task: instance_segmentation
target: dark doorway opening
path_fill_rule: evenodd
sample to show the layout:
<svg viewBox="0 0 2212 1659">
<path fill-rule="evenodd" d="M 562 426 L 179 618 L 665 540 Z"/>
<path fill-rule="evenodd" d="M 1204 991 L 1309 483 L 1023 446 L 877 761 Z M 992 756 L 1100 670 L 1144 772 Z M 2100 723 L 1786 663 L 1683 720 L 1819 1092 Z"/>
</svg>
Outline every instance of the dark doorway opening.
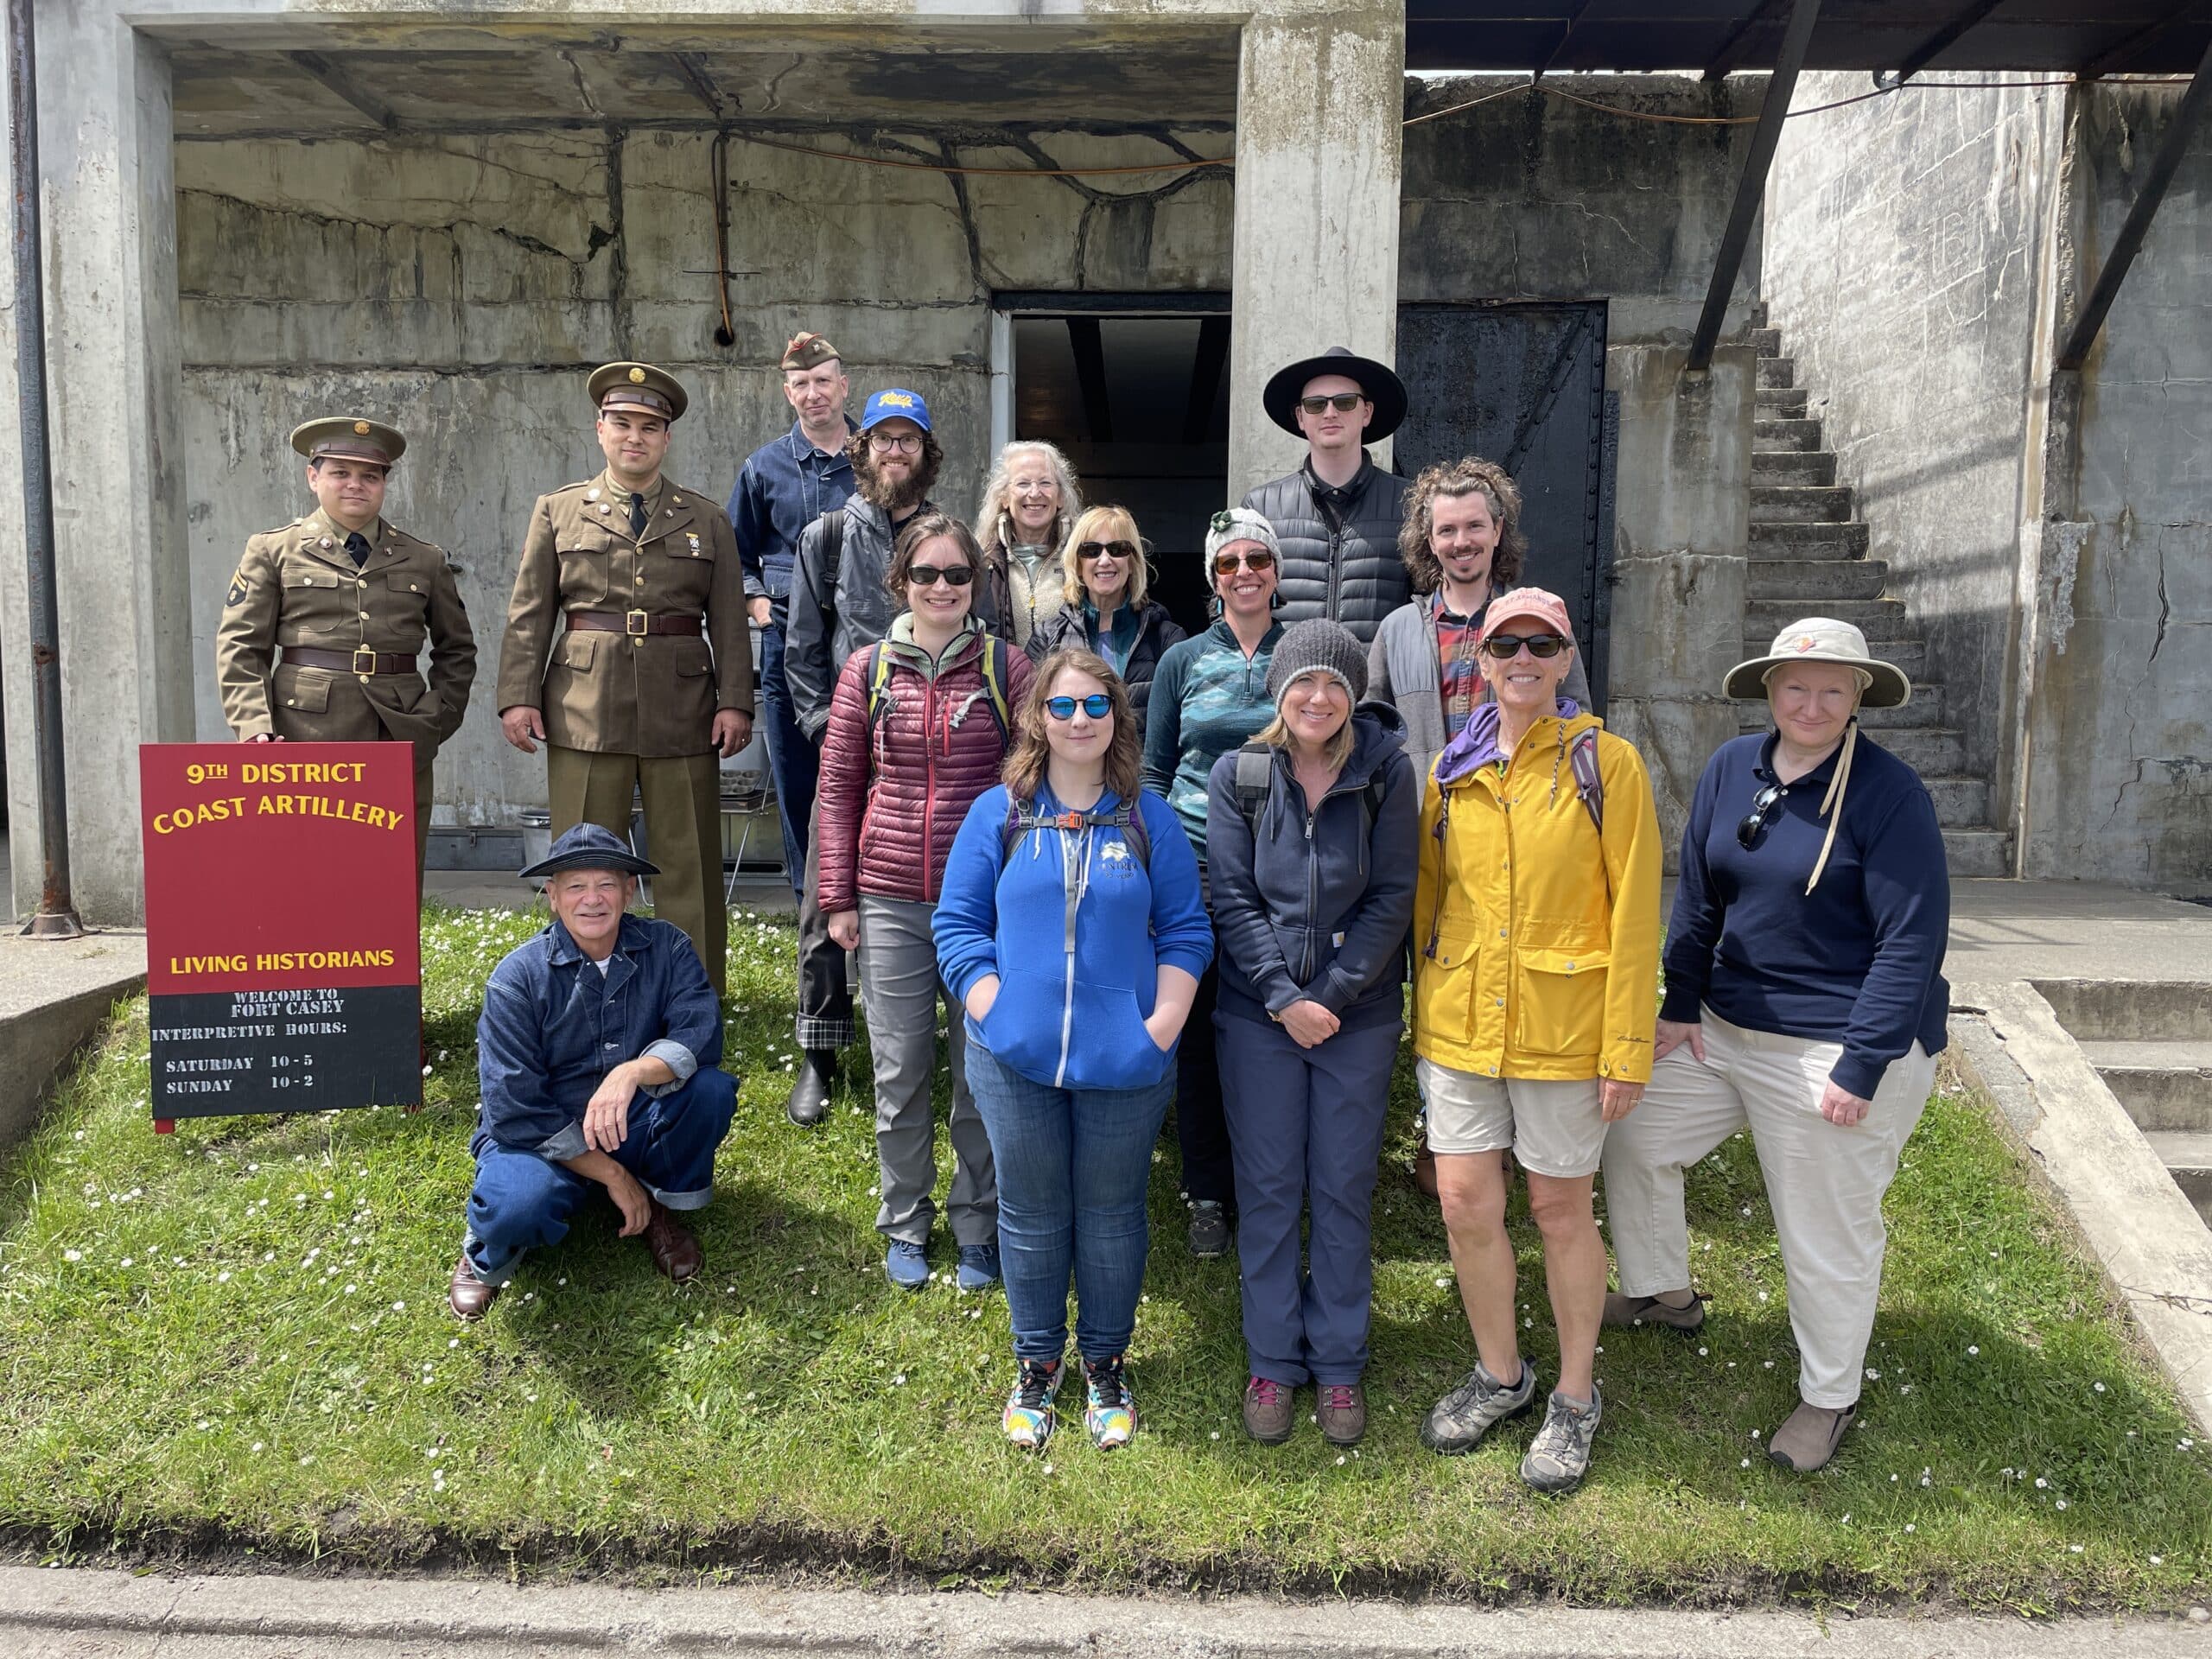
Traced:
<svg viewBox="0 0 2212 1659">
<path fill-rule="evenodd" d="M 1566 601 L 1585 651 L 1585 666 L 1599 712 L 1605 706 L 1613 533 L 1613 485 L 1618 445 L 1618 400 L 1604 391 L 1606 306 L 1599 304 L 1418 304 L 1400 308 L 1396 367 L 1409 393 L 1409 412 L 1394 440 L 1397 469 L 1409 476 L 1440 461 L 1480 454 L 1512 474 L 1523 496 L 1522 523 L 1529 549 L 1522 582 L 1555 591 Z"/>
<path fill-rule="evenodd" d="M 1067 453 L 1080 478 L 1086 504 L 1122 505 L 1133 514 L 1151 555 L 1150 593 L 1188 630 L 1198 632 L 1209 620 L 1202 552 L 1209 517 L 1227 504 L 1230 315 L 1227 296 L 1080 296 L 1000 295 L 995 304 L 1011 318 L 1012 437 L 1050 441 Z"/>
</svg>

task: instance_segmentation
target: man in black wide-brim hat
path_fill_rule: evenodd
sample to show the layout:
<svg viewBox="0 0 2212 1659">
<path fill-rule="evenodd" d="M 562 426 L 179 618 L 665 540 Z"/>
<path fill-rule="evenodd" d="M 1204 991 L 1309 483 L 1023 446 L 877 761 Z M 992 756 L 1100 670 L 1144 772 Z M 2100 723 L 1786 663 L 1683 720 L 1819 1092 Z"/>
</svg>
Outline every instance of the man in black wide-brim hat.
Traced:
<svg viewBox="0 0 2212 1659">
<path fill-rule="evenodd" d="M 723 1039 L 719 1002 L 689 937 L 671 924 L 627 914 L 639 876 L 660 874 L 612 832 L 588 821 L 565 831 L 524 878 L 544 877 L 554 921 L 503 959 L 489 976 L 479 1024 L 480 1113 L 470 1148 L 478 1167 L 467 1205 L 467 1233 L 449 1286 L 449 1306 L 464 1320 L 482 1318 L 527 1250 L 556 1244 L 567 1235 L 570 1215 L 598 1187 L 620 1211 L 620 1236 L 641 1237 L 658 1272 L 680 1285 L 702 1268 L 700 1244 L 672 1212 L 702 1209 L 711 1200 L 714 1157 L 733 1120 L 737 1081 L 719 1067 Z"/>
<path fill-rule="evenodd" d="M 1298 470 L 1250 490 L 1241 505 L 1268 518 L 1281 543 L 1278 615 L 1286 624 L 1319 616 L 1338 621 L 1367 645 L 1384 618 L 1409 597 L 1409 582 L 1396 544 L 1408 491 L 1408 480 L 1376 467 L 1363 447 L 1394 432 L 1407 412 L 1407 390 L 1389 366 L 1339 346 L 1287 365 L 1271 377 L 1262 394 L 1263 407 L 1276 424 L 1306 439 L 1308 456 Z"/>
</svg>

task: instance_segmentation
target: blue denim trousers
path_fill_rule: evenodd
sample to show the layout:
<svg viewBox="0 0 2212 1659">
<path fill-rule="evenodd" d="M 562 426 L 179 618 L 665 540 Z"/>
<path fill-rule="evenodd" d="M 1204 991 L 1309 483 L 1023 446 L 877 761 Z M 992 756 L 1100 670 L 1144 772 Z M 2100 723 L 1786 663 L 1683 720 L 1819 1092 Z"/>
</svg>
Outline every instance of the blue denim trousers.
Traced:
<svg viewBox="0 0 2212 1659">
<path fill-rule="evenodd" d="M 489 1285 L 504 1285 L 512 1278 L 520 1256 L 531 1249 L 556 1244 L 565 1237 L 574 1210 L 601 1185 L 565 1166 L 530 1152 L 505 1147 L 480 1128 L 471 1142 L 478 1169 L 467 1207 L 467 1231 L 464 1249 L 477 1279 Z M 715 1154 L 729 1130 L 735 1103 L 737 1079 L 720 1069 L 702 1066 L 681 1089 L 655 1098 L 640 1092 L 632 1103 L 626 1138 L 611 1154 L 657 1201 L 671 1211 L 701 1210 L 711 1200 Z"/>
<path fill-rule="evenodd" d="M 967 1052 L 968 1082 L 990 1139 L 996 1170 L 1001 1264 L 1015 1354 L 1020 1359 L 1058 1360 L 1066 1349 L 1068 1289 L 1071 1274 L 1077 1306 L 1077 1347 L 1084 1358 L 1097 1359 L 1125 1352 L 1131 1339 L 1149 1243 L 1147 1198 L 1152 1154 L 1174 1087 L 1171 1079 L 1136 1090 L 1072 1090 L 1036 1083 L 1001 1065 L 971 1035 Z"/>
<path fill-rule="evenodd" d="M 778 805 L 787 877 L 796 895 L 803 892 L 809 842 L 809 830 L 818 774 L 818 750 L 798 725 L 784 676 L 785 626 L 777 620 L 761 631 L 760 678 L 763 734 Z"/>
</svg>

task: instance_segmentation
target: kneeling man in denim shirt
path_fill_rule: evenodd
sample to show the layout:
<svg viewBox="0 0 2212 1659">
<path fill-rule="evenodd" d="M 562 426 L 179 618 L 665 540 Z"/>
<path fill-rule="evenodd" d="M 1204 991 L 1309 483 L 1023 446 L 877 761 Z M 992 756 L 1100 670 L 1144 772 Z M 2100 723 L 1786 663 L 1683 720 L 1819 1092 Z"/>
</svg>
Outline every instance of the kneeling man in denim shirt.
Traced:
<svg viewBox="0 0 2212 1659">
<path fill-rule="evenodd" d="M 688 937 L 673 925 L 626 914 L 639 875 L 659 874 L 605 828 L 586 822 L 562 835 L 547 859 L 521 873 L 526 878 L 546 876 L 554 922 L 499 963 L 488 979 L 479 1027 L 480 1109 L 471 1147 L 478 1169 L 467 1206 L 467 1235 L 448 1290 L 452 1310 L 464 1320 L 481 1318 L 528 1249 L 563 1240 L 572 1213 L 594 1186 L 604 1188 L 620 1213 L 620 1236 L 642 1236 L 659 1272 L 681 1284 L 702 1268 L 699 1243 L 671 1212 L 703 1208 L 711 1198 L 714 1156 L 732 1123 L 737 1080 L 721 1069 L 721 1026 L 718 1001 Z"/>
</svg>

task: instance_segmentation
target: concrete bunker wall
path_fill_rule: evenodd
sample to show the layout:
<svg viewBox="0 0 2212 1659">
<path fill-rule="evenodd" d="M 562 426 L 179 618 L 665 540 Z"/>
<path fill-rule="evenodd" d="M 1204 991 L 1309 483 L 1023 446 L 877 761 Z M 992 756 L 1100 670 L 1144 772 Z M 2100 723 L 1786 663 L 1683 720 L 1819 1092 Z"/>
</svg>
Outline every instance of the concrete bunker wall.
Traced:
<svg viewBox="0 0 2212 1659">
<path fill-rule="evenodd" d="M 211 671 L 219 596 L 245 538 L 307 503 L 283 435 L 296 422 L 337 406 L 388 413 L 411 437 L 390 500 L 393 520 L 445 544 L 459 564 L 481 653 L 476 706 L 438 766 L 440 821 L 490 822 L 543 798 L 543 766 L 499 741 L 489 690 L 521 529 L 536 493 L 597 469 L 580 372 L 617 354 L 658 361 L 685 378 L 694 406 L 677 430 L 671 474 L 721 497 L 744 453 L 789 424 L 770 363 L 791 332 L 818 327 L 844 349 L 855 389 L 906 383 L 930 397 L 949 459 L 939 499 L 970 513 L 988 460 L 990 296 L 998 289 L 1185 292 L 1231 288 L 1232 183 L 1223 171 L 1057 181 L 887 169 L 731 143 L 731 346 L 717 346 L 711 134 L 655 130 L 181 142 L 175 149 L 195 716 L 201 736 L 225 734 Z M 1608 386 L 1622 396 L 1612 671 L 1616 724 L 1647 747 L 1671 832 L 1707 753 L 1734 728 L 1714 688 L 1739 645 L 1752 375 L 1748 350 L 1725 347 L 1710 375 L 1685 383 L 1679 364 L 1712 262 L 1748 129 L 1641 123 L 1522 92 L 1407 130 L 1399 289 L 1405 301 L 1604 300 L 1609 303 Z M 801 141 L 987 166 L 1112 165 L 1229 151 L 1218 128 L 1116 136 L 1033 128 L 995 133 L 893 129 Z M 1623 79 L 1605 101 L 1650 112 L 1741 115 L 1756 110 L 1759 85 Z M 1438 111 L 1510 85 L 1503 77 L 1408 84 L 1408 114 Z"/>
</svg>

